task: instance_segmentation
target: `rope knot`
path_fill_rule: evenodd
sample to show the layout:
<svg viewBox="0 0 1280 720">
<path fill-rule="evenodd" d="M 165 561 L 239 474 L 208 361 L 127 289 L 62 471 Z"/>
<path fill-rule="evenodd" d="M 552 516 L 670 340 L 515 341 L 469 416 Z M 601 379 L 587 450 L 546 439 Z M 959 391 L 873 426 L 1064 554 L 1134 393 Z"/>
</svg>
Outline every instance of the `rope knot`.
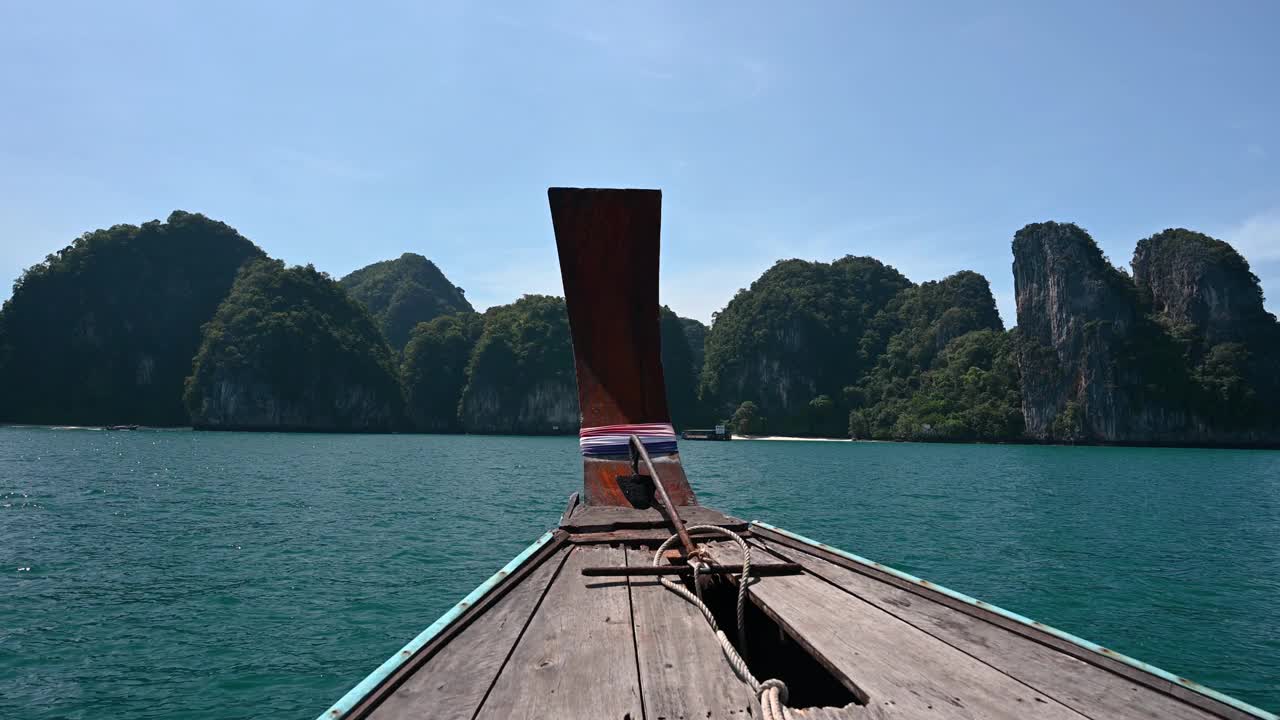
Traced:
<svg viewBox="0 0 1280 720">
<path fill-rule="evenodd" d="M 789 692 L 787 687 L 783 681 L 775 678 L 770 678 L 760 683 L 759 694 L 762 695 L 771 689 L 777 689 L 780 703 L 785 705 L 789 697 Z"/>
</svg>

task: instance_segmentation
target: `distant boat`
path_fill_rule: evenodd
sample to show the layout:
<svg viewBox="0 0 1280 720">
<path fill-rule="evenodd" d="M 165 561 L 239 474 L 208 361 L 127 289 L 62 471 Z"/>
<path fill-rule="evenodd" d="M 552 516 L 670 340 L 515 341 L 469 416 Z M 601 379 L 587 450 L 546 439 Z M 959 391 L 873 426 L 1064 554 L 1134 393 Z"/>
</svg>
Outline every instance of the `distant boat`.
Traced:
<svg viewBox="0 0 1280 720">
<path fill-rule="evenodd" d="M 130 431 L 139 429 L 139 425 L 135 424 L 126 424 L 124 425 L 109 425 L 104 427 L 105 430 L 118 431 Z"/>
<path fill-rule="evenodd" d="M 1000 608 L 763 522 L 746 522 L 700 505 L 686 477 L 669 416 L 660 350 L 658 286 L 660 206 L 659 191 L 550 189 L 549 196 L 573 341 L 581 416 L 582 493 L 572 493 L 560 522 L 351 689 L 317 720 L 420 718 L 685 719 L 796 720 L 824 718 L 1045 720 L 1265 718 L 1276 716 L 1167 672 Z"/>
<path fill-rule="evenodd" d="M 732 439 L 732 435 L 724 425 L 718 425 L 713 429 L 687 429 L 681 432 L 681 439 L 690 440 L 727 441 Z"/>
</svg>

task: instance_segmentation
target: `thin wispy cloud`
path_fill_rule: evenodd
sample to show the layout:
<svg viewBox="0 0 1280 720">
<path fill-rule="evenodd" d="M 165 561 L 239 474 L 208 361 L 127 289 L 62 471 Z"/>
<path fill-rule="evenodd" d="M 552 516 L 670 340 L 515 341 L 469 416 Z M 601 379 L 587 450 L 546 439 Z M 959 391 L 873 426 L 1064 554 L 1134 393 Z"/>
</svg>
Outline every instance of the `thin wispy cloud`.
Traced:
<svg viewBox="0 0 1280 720">
<path fill-rule="evenodd" d="M 660 302 L 670 307 L 679 315 L 693 318 L 705 323 L 710 323 L 714 314 L 722 310 L 739 290 L 748 287 L 779 258 L 752 257 L 723 262 L 707 267 L 664 267 L 660 282 Z"/>
<path fill-rule="evenodd" d="M 1016 296 L 1012 290 L 993 293 L 995 298 L 997 309 L 1006 328 L 1011 329 L 1017 325 Z"/>
<path fill-rule="evenodd" d="M 384 176 L 382 171 L 342 157 L 332 153 L 309 151 L 291 147 L 277 147 L 268 157 L 267 161 L 274 172 L 285 178 L 303 176 L 354 183 L 367 183 L 381 180 Z"/>
<path fill-rule="evenodd" d="M 533 18 L 526 21 L 527 25 L 562 37 L 587 48 L 631 76 L 647 79 L 662 88 L 662 106 L 665 111 L 703 113 L 717 110 L 728 104 L 756 99 L 766 94 L 776 83 L 778 74 L 776 64 L 767 58 L 723 47 L 695 35 L 676 17 L 671 17 L 660 9 L 650 8 L 643 12 L 605 13 L 592 12 L 550 19 Z M 509 24 L 515 21 L 509 16 L 498 21 Z"/>
<path fill-rule="evenodd" d="M 776 71 L 772 64 L 760 58 L 738 57 L 737 62 L 746 78 L 748 90 L 747 95 L 751 98 L 755 98 L 764 94 L 775 81 Z"/>
<path fill-rule="evenodd" d="M 1257 214 L 1226 230 L 1222 237 L 1248 260 L 1252 263 L 1280 261 L 1280 208 Z"/>
<path fill-rule="evenodd" d="M 1249 261 L 1252 270 L 1260 279 L 1266 298 L 1266 308 L 1275 313 L 1280 313 L 1280 209 L 1271 209 L 1251 216 L 1222 232 L 1219 236 L 1229 243 Z"/>
<path fill-rule="evenodd" d="M 469 256 L 443 270 L 450 280 L 465 290 L 468 299 L 478 311 L 510 303 L 527 294 L 563 295 L 562 282 L 554 249 L 543 248 L 536 250 L 517 250 L 505 253 L 500 259 L 478 255 Z"/>
</svg>

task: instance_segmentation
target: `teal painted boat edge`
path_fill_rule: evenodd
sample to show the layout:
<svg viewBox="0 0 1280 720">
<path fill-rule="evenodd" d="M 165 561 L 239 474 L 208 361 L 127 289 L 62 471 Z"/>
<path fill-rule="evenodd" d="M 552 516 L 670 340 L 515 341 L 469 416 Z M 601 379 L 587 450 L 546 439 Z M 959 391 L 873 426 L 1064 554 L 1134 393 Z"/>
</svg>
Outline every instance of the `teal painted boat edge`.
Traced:
<svg viewBox="0 0 1280 720">
<path fill-rule="evenodd" d="M 553 539 L 553 531 L 548 531 L 450 609 L 350 690 L 338 701 L 318 716 L 316 720 L 339 720 L 385 680 L 392 673 L 424 646 L 529 559 L 537 550 Z"/>
<path fill-rule="evenodd" d="M 1074 635 L 1018 614 L 882 564 L 761 521 L 753 520 L 751 524 L 840 556 L 894 576 L 901 579 L 941 593 L 956 600 L 990 611 L 1009 619 L 1042 631 L 1103 656 L 1116 660 L 1191 690 L 1241 711 L 1265 720 L 1280 720 L 1279 716 L 1185 678 L 1180 677 L 1159 668 Z"/>
</svg>

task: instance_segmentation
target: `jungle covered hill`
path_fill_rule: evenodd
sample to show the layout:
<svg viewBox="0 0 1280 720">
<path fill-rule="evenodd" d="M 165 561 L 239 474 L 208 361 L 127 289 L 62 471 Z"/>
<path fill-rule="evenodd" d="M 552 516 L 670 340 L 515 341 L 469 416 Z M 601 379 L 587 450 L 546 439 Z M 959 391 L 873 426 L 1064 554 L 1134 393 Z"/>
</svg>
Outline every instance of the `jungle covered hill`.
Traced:
<svg viewBox="0 0 1280 720">
<path fill-rule="evenodd" d="M 1133 443 L 1280 446 L 1280 325 L 1263 308 L 1262 291 L 1246 260 L 1226 243 L 1187 229 L 1168 229 L 1137 242 L 1130 270 L 1111 265 L 1085 230 L 1073 224 L 1048 222 L 1024 226 L 1012 239 L 1018 327 L 1003 327 L 986 277 L 964 269 L 938 281 L 916 283 L 872 257 L 847 256 L 828 262 L 783 259 L 728 301 L 709 326 L 660 308 L 663 360 L 674 424 L 688 428 L 726 422 L 742 433 L 905 440 Z M 0 312 L 0 421 L 14 423 L 188 425 L 204 429 L 390 432 L 574 433 L 579 420 L 569 327 L 562 298 L 528 295 L 478 313 L 438 266 L 415 252 L 373 264 L 336 279 L 310 266 L 285 266 L 225 223 L 177 210 L 166 219 L 87 232 L 24 273 Z"/>
</svg>

